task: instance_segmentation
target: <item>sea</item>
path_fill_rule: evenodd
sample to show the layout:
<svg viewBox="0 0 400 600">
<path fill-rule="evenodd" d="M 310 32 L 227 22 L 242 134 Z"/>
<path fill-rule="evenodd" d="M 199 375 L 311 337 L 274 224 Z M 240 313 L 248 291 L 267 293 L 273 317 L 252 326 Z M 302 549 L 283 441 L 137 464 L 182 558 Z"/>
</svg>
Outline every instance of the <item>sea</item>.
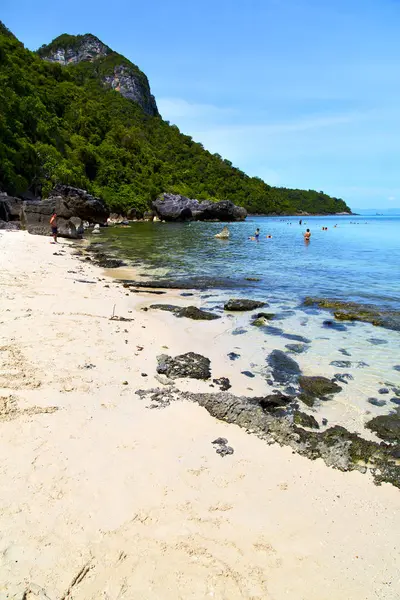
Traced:
<svg viewBox="0 0 400 600">
<path fill-rule="evenodd" d="M 260 349 L 258 360 L 251 352 L 254 373 L 267 377 L 266 354 L 271 348 L 283 350 L 296 360 L 305 374 L 332 377 L 341 376 L 343 390 L 323 406 L 324 416 L 333 422 L 345 425 L 354 431 L 361 431 L 367 419 L 379 414 L 388 414 L 400 408 L 400 332 L 359 322 L 336 322 L 330 311 L 302 305 L 306 296 L 352 301 L 400 311 L 400 216 L 350 216 L 284 217 L 250 216 L 243 222 L 227 224 L 230 234 L 229 240 L 214 238 L 225 224 L 210 222 L 166 223 L 136 222 L 126 227 L 108 227 L 92 240 L 104 244 L 109 253 L 124 259 L 133 270 L 135 281 L 140 278 L 180 283 L 187 287 L 197 288 L 201 307 L 223 313 L 223 301 L 231 297 L 254 298 L 267 302 L 275 317 L 266 327 L 258 328 L 251 325 L 249 313 L 238 314 L 232 324 L 232 333 L 235 337 L 235 347 Z M 293 335 L 307 340 L 301 353 L 295 354 L 287 346 Z M 303 235 L 307 227 L 311 232 L 310 243 L 305 243 Z M 257 228 L 261 230 L 259 240 L 252 239 Z M 124 278 L 129 278 L 129 268 L 124 270 Z"/>
</svg>

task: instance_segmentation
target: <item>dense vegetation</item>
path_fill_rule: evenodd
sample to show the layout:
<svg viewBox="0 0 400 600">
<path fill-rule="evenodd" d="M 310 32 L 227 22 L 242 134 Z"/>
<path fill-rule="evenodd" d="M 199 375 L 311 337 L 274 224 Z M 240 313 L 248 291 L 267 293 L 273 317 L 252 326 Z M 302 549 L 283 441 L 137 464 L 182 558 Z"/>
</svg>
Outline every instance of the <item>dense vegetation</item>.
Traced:
<svg viewBox="0 0 400 600">
<path fill-rule="evenodd" d="M 126 60 L 115 52 L 97 61 L 63 67 L 58 64 L 43 61 L 38 54 L 28 51 L 0 22 L 0 189 L 12 194 L 20 194 L 28 190 L 45 197 L 56 183 L 64 183 L 82 187 L 104 198 L 113 210 L 123 212 L 132 206 L 143 212 L 157 195 L 166 191 L 197 198 L 229 199 L 255 213 L 291 213 L 303 210 L 314 213 L 330 213 L 349 210 L 343 201 L 318 192 L 270 187 L 258 178 L 251 178 L 218 155 L 214 155 L 159 117 L 147 116 L 137 104 L 102 86 L 99 75 Z M 71 42 L 65 35 L 66 44 Z"/>
</svg>

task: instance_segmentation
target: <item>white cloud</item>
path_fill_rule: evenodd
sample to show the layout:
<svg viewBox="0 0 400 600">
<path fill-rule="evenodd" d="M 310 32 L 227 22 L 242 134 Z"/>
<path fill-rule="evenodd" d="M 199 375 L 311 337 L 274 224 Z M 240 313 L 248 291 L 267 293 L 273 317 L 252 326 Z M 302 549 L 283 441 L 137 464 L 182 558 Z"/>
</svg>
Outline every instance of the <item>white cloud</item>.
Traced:
<svg viewBox="0 0 400 600">
<path fill-rule="evenodd" d="M 157 102 L 159 110 L 164 119 L 172 121 L 175 119 L 203 119 L 204 117 L 211 118 L 220 118 L 234 115 L 236 111 L 228 107 L 220 107 L 210 104 L 192 103 L 180 98 L 171 98 L 165 97 L 163 98 L 158 98 Z"/>
<path fill-rule="evenodd" d="M 388 199 L 390 201 L 395 201 L 396 199 L 396 197 L 394 196 L 389 196 Z"/>
</svg>

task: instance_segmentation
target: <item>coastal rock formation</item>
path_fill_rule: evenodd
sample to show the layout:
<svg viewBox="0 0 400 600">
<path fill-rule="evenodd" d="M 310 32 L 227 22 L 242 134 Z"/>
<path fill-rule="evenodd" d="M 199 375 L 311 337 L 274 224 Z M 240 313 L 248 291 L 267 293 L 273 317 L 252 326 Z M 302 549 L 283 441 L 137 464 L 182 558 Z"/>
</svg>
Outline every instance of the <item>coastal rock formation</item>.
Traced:
<svg viewBox="0 0 400 600">
<path fill-rule="evenodd" d="M 269 355 L 267 359 L 267 364 L 271 367 L 273 376 L 275 380 L 281 383 L 288 383 L 296 381 L 301 372 L 298 363 L 281 350 L 275 349 Z"/>
<path fill-rule="evenodd" d="M 393 330 L 400 331 L 400 311 L 392 309 L 385 309 L 372 305 L 366 305 L 354 302 L 347 302 L 335 299 L 323 298 L 306 297 L 304 301 L 304 306 L 317 306 L 321 308 L 325 308 L 334 312 L 335 318 L 340 321 L 358 321 L 370 323 L 375 326 L 379 326 Z"/>
<path fill-rule="evenodd" d="M 91 34 L 79 35 L 75 36 L 63 34 L 47 45 L 42 46 L 38 51 L 39 56 L 49 62 L 58 63 L 64 66 L 77 64 L 82 62 L 93 63 L 93 75 L 100 79 L 105 87 L 112 89 L 141 106 L 144 112 L 152 116 L 158 116 L 159 114 L 154 96 L 150 92 L 150 87 L 147 77 L 139 68 L 124 57 L 116 53 L 95 36 Z"/>
<path fill-rule="evenodd" d="M 224 310 L 229 311 L 250 311 L 265 306 L 266 304 L 265 302 L 248 299 L 241 299 L 235 298 L 237 299 L 229 299 L 224 305 Z"/>
<path fill-rule="evenodd" d="M 230 235 L 229 229 L 226 225 L 222 230 L 222 231 L 215 235 L 214 237 L 220 239 L 229 239 Z"/>
<path fill-rule="evenodd" d="M 333 394 L 340 392 L 342 389 L 338 384 L 323 376 L 299 376 L 299 384 L 302 391 L 299 397 L 303 402 L 309 406 L 313 406 L 316 399 L 324 399 Z"/>
<path fill-rule="evenodd" d="M 163 304 L 154 304 L 150 306 L 151 309 L 155 309 L 172 312 L 175 316 L 180 318 L 184 317 L 189 318 L 195 320 L 213 320 L 221 318 L 215 314 L 196 307 L 195 306 L 181 307 L 175 305 Z"/>
<path fill-rule="evenodd" d="M 380 415 L 374 418 L 367 423 L 366 422 L 366 427 L 373 431 L 382 439 L 388 442 L 400 444 L 400 415 L 397 411 L 395 414 L 384 415 Z"/>
<path fill-rule="evenodd" d="M 10 196 L 5 193 L 0 192 L 0 221 L 7 222 L 16 222 L 21 220 L 21 212 L 23 204 L 23 200 Z"/>
<path fill-rule="evenodd" d="M 157 373 L 165 375 L 171 379 L 184 378 L 189 378 L 205 380 L 210 378 L 211 374 L 210 369 L 210 360 L 203 356 L 192 352 L 181 355 L 179 355 L 174 358 L 164 354 L 157 357 L 158 362 Z"/>
<path fill-rule="evenodd" d="M 237 206 L 232 202 L 228 201 L 213 202 L 209 200 L 199 201 L 195 199 L 190 199 L 180 195 L 176 195 L 167 193 L 163 193 L 152 203 L 152 207 L 160 219 L 167 221 L 183 221 L 198 220 L 203 221 L 207 220 L 212 221 L 225 221 L 229 222 L 236 221 L 242 221 L 247 217 L 247 212 L 244 208 Z"/>
<path fill-rule="evenodd" d="M 399 448 L 388 444 L 375 442 L 364 439 L 340 426 L 331 427 L 322 432 L 316 431 L 308 431 L 290 421 L 289 414 L 283 417 L 276 413 L 276 406 L 271 405 L 272 410 L 268 410 L 268 398 L 254 398 L 238 397 L 226 392 L 219 393 L 197 394 L 184 393 L 183 397 L 202 406 L 214 417 L 229 423 L 234 423 L 240 426 L 264 439 L 269 443 L 277 442 L 281 444 L 288 445 L 297 452 L 312 459 L 322 458 L 327 465 L 332 466 L 343 471 L 352 470 L 358 470 L 362 472 L 370 471 L 376 483 L 387 481 L 400 488 L 400 466 L 395 462 Z"/>
<path fill-rule="evenodd" d="M 109 211 L 105 203 L 99 198 L 93 197 L 84 190 L 64 185 L 57 185 L 53 190 L 51 195 L 48 199 L 35 203 L 26 204 L 23 209 L 28 232 L 41 235 L 48 235 L 50 231 L 50 227 L 49 223 L 50 217 L 53 212 L 57 212 L 59 235 L 63 237 L 77 238 L 83 234 L 83 221 L 102 224 L 106 222 L 109 215 Z"/>
</svg>

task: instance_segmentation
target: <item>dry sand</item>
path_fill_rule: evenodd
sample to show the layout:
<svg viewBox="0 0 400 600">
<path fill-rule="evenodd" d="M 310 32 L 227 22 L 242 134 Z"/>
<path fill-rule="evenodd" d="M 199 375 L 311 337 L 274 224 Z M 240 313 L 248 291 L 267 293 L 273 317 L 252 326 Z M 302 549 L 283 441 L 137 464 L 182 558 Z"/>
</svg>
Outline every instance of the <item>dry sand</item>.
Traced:
<svg viewBox="0 0 400 600">
<path fill-rule="evenodd" d="M 388 484 L 376 487 L 367 474 L 340 472 L 327 467 L 321 460 L 313 462 L 277 445 L 271 446 L 237 427 L 213 419 L 204 409 L 188 402 L 174 402 L 162 410 L 153 410 L 134 391 L 160 385 L 154 378 L 157 354 L 196 351 L 211 358 L 214 376 L 229 375 L 235 393 L 264 393 L 266 383 L 235 375 L 240 369 L 225 357 L 234 344 L 222 334 L 233 325 L 226 319 L 213 322 L 192 322 L 167 313 L 139 310 L 154 302 L 189 303 L 176 292 L 163 296 L 127 294 L 125 288 L 116 285 L 99 269 L 72 256 L 66 241 L 55 247 L 46 238 L 8 232 L 0 234 L 0 449 L 0 599 L 101 600 L 249 599 L 256 600 L 397 600 L 400 596 L 399 571 L 399 491 Z M 210 443 L 218 436 L 226 437 L 236 453 L 221 459 Z M 212 391 L 206 382 L 180 382 L 181 389 Z M 115 304 L 115 314 L 135 320 L 121 323 L 109 319 Z"/>
</svg>

